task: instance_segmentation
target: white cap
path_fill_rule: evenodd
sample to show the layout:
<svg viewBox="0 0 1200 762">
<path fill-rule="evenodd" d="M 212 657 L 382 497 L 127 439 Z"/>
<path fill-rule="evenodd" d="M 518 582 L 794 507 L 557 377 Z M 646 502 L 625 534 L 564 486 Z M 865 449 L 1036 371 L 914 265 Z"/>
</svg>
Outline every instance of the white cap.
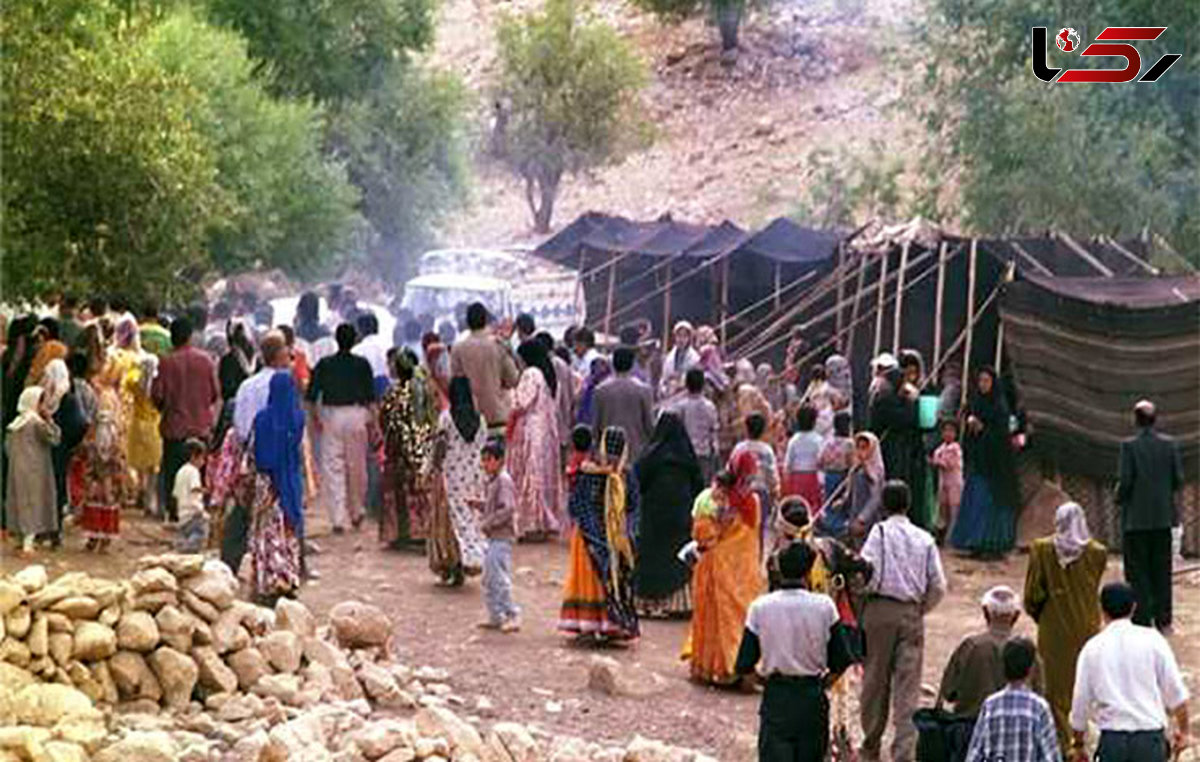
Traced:
<svg viewBox="0 0 1200 762">
<path fill-rule="evenodd" d="M 1154 416 L 1156 412 L 1156 407 L 1150 400 L 1143 399 L 1135 403 L 1134 410 L 1150 416 Z"/>
<path fill-rule="evenodd" d="M 993 615 L 1005 616 L 1014 614 L 1019 612 L 1017 593 L 1008 585 L 999 585 L 988 590 L 981 599 L 981 605 L 987 612 Z"/>
<path fill-rule="evenodd" d="M 872 367 L 878 370 L 888 370 L 899 367 L 897 359 L 891 353 L 885 352 L 877 356 L 872 362 Z"/>
</svg>

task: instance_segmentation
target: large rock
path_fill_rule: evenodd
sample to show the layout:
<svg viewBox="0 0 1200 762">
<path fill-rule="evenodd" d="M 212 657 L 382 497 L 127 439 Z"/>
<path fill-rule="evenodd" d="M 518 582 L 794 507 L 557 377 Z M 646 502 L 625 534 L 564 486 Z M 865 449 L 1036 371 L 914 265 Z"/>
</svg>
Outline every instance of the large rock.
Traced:
<svg viewBox="0 0 1200 762">
<path fill-rule="evenodd" d="M 242 650 L 250 645 L 251 639 L 249 632 L 242 624 L 242 612 L 236 608 L 229 608 L 223 611 L 211 628 L 212 632 L 213 646 L 219 654 L 226 654 L 232 651 Z"/>
<path fill-rule="evenodd" d="M 492 729 L 487 740 L 487 746 L 496 762 L 541 762 L 542 758 L 539 746 L 527 729 L 523 726 L 515 723 L 497 723 Z"/>
<path fill-rule="evenodd" d="M 93 757 L 93 762 L 175 762 L 179 751 L 177 746 L 170 734 L 162 731 L 133 731 L 116 743 L 104 749 Z"/>
<path fill-rule="evenodd" d="M 25 599 L 25 589 L 19 584 L 12 581 L 0 580 L 0 617 L 4 617 Z"/>
<path fill-rule="evenodd" d="M 26 670 L 8 663 L 0 662 L 0 691 L 8 690 L 15 694 L 24 688 L 37 682 L 36 677 Z"/>
<path fill-rule="evenodd" d="M 52 632 L 48 638 L 48 647 L 49 655 L 58 666 L 63 667 L 70 661 L 73 653 L 73 637 L 70 633 L 60 632 Z"/>
<path fill-rule="evenodd" d="M 22 668 L 27 668 L 32 660 L 28 647 L 21 641 L 10 637 L 0 642 L 0 662 L 6 662 Z"/>
<path fill-rule="evenodd" d="M 162 697 L 162 691 L 158 680 L 141 654 L 130 651 L 120 651 L 109 660 L 109 669 L 121 697 L 126 700 L 147 699 L 157 703 Z"/>
<path fill-rule="evenodd" d="M 222 562 L 214 560 L 205 561 L 201 573 L 189 577 L 183 580 L 183 588 L 219 609 L 223 610 L 231 606 L 236 599 L 237 581 L 229 567 Z"/>
<path fill-rule="evenodd" d="M 149 664 L 158 680 L 163 692 L 165 702 L 169 707 L 177 709 L 185 708 L 189 703 L 198 678 L 198 667 L 187 655 L 168 646 L 162 646 L 149 657 Z"/>
<path fill-rule="evenodd" d="M 290 674 L 297 672 L 300 668 L 303 651 L 301 637 L 294 632 L 287 630 L 281 630 L 269 634 L 258 642 L 257 646 L 271 665 L 276 671 Z"/>
<path fill-rule="evenodd" d="M 336 605 L 330 612 L 330 618 L 338 643 L 345 648 L 360 648 L 385 645 L 391 633 L 392 625 L 385 613 L 376 606 L 355 601 L 347 601 Z"/>
<path fill-rule="evenodd" d="M 11 638 L 24 639 L 27 635 L 32 622 L 32 615 L 30 606 L 26 603 L 22 603 L 11 610 L 5 617 L 5 627 L 7 635 Z"/>
<path fill-rule="evenodd" d="M 340 667 L 349 668 L 350 664 L 346 654 L 333 644 L 315 637 L 309 637 L 304 640 L 303 648 L 305 658 L 311 663 L 318 663 L 330 669 Z"/>
<path fill-rule="evenodd" d="M 156 613 L 165 606 L 170 605 L 176 606 L 179 604 L 178 593 L 171 591 L 157 591 L 136 595 L 131 598 L 128 607 L 132 609 Z"/>
<path fill-rule="evenodd" d="M 271 673 L 270 667 L 260 651 L 256 648 L 250 647 L 236 652 L 227 657 L 228 664 L 237 676 L 239 687 L 243 690 L 250 690 L 263 676 Z"/>
<path fill-rule="evenodd" d="M 47 755 L 44 745 L 50 738 L 50 732 L 43 728 L 36 728 L 25 726 L 18 727 L 0 727 L 0 759 L 4 762 L 11 760 L 18 762 L 29 759 L 43 760 Z"/>
<path fill-rule="evenodd" d="M 369 723 L 354 733 L 349 739 L 368 760 L 376 760 L 399 748 L 413 748 L 418 740 L 416 731 L 412 723 L 389 719 Z"/>
<path fill-rule="evenodd" d="M 217 607 L 188 590 L 184 589 L 179 592 L 179 599 L 186 608 L 198 617 L 210 624 L 215 623 L 220 615 L 220 611 Z"/>
<path fill-rule="evenodd" d="M 142 595 L 150 593 L 168 592 L 175 593 L 178 589 L 178 583 L 174 575 L 164 569 L 155 567 L 141 570 L 134 574 L 130 582 L 132 589 L 136 595 Z"/>
<path fill-rule="evenodd" d="M 76 628 L 74 636 L 74 646 L 73 657 L 82 661 L 95 661 L 111 657 L 117 651 L 117 640 L 116 633 L 109 627 L 93 622 L 80 622 Z"/>
<path fill-rule="evenodd" d="M 95 619 L 99 614 L 102 607 L 96 599 L 88 596 L 70 596 L 50 606 L 51 611 L 63 614 L 73 619 Z"/>
<path fill-rule="evenodd" d="M 238 689 L 238 680 L 236 675 L 221 659 L 213 648 L 208 646 L 196 646 L 192 651 L 192 656 L 198 668 L 198 678 L 201 686 L 211 692 L 218 693 L 232 693 Z"/>
<path fill-rule="evenodd" d="M 293 632 L 302 637 L 309 637 L 316 635 L 316 619 L 306 606 L 302 603 L 288 598 L 280 598 L 275 607 L 276 621 L 276 629 Z"/>
<path fill-rule="evenodd" d="M 174 606 L 168 604 L 160 610 L 155 617 L 161 639 L 165 644 L 178 651 L 185 653 L 191 650 L 195 627 L 193 618 Z"/>
<path fill-rule="evenodd" d="M 50 762 L 88 762 L 89 758 L 86 750 L 78 744 L 64 741 L 48 741 L 45 746 L 46 759 Z"/>
<path fill-rule="evenodd" d="M 403 708 L 412 708 L 415 704 L 413 698 L 401 690 L 390 672 L 377 664 L 365 661 L 359 668 L 357 675 L 367 696 L 377 704 L 384 707 Z"/>
<path fill-rule="evenodd" d="M 116 631 L 118 648 L 126 650 L 148 653 L 156 648 L 160 640 L 160 633 L 155 617 L 144 611 L 130 611 L 122 616 L 117 625 Z"/>
<path fill-rule="evenodd" d="M 65 685 L 40 683 L 27 686 L 17 693 L 15 704 L 16 722 L 43 727 L 52 727 L 66 717 L 89 719 L 101 716 L 87 696 L 74 688 Z"/>
<path fill-rule="evenodd" d="M 255 694 L 265 698 L 274 698 L 288 706 L 300 706 L 299 696 L 302 685 L 300 677 L 293 674 L 269 674 L 261 677 L 255 684 L 252 690 Z"/>
<path fill-rule="evenodd" d="M 100 685 L 102 693 L 102 698 L 101 700 L 109 704 L 116 704 L 119 699 L 119 694 L 109 666 L 107 661 L 103 661 L 95 663 L 91 667 L 91 671 L 94 681 Z"/>
<path fill-rule="evenodd" d="M 665 679 L 653 672 L 646 670 L 635 670 L 626 667 L 613 658 L 600 655 L 593 655 L 589 665 L 588 687 L 592 690 L 612 696 L 621 696 L 638 698 L 651 696 L 665 691 L 668 686 Z"/>
<path fill-rule="evenodd" d="M 189 554 L 167 553 L 162 555 L 152 556 L 145 556 L 138 560 L 136 567 L 140 570 L 150 569 L 156 567 L 162 567 L 177 577 L 189 577 L 201 572 L 206 558 L 201 554 Z"/>
<path fill-rule="evenodd" d="M 26 642 L 32 656 L 36 658 L 47 656 L 49 651 L 49 633 L 48 620 L 43 616 L 39 614 L 33 620 Z"/>
<path fill-rule="evenodd" d="M 48 584 L 48 575 L 44 566 L 40 565 L 29 565 L 18 572 L 11 577 L 11 581 L 22 588 L 27 593 L 32 593 L 42 589 Z"/>
<path fill-rule="evenodd" d="M 478 758 L 483 758 L 484 752 L 483 740 L 476 729 L 449 710 L 442 707 L 426 707 L 416 714 L 415 720 L 416 728 L 421 736 L 434 738 L 439 737 L 447 740 L 456 759 L 461 756 L 472 755 Z"/>
<path fill-rule="evenodd" d="M 276 726 L 269 732 L 269 744 L 263 756 L 267 760 L 283 762 L 323 762 L 332 758 L 326 748 L 329 738 L 329 729 L 319 713 L 307 713 L 295 719 Z"/>
</svg>

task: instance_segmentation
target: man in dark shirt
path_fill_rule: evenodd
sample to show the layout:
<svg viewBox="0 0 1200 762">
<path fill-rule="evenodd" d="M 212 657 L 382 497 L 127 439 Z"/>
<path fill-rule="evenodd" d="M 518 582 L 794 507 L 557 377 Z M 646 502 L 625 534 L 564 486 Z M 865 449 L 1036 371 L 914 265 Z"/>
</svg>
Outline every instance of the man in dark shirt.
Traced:
<svg viewBox="0 0 1200 762">
<path fill-rule="evenodd" d="M 176 474 L 186 461 L 185 442 L 192 437 L 209 443 L 221 399 L 215 364 L 207 353 L 190 345 L 194 327 L 186 317 L 180 317 L 171 323 L 170 332 L 173 351 L 162 360 L 151 390 L 152 400 L 161 413 L 160 430 L 163 441 L 163 462 L 159 487 L 160 505 L 165 506 L 167 518 L 171 521 L 177 520 L 177 510 L 172 494 Z"/>
<path fill-rule="evenodd" d="M 1122 544 L 1126 580 L 1136 593 L 1138 602 L 1133 619 L 1137 625 L 1155 626 L 1169 634 L 1172 621 L 1172 554 L 1171 529 L 1180 522 L 1174 495 L 1183 483 L 1182 465 L 1178 448 L 1174 440 L 1155 431 L 1156 409 L 1151 401 L 1141 400 L 1134 408 L 1135 421 L 1139 429 L 1137 436 L 1121 443 L 1120 451 L 1117 502 L 1121 509 L 1123 535 Z"/>
<path fill-rule="evenodd" d="M 357 530 L 364 516 L 367 480 L 368 425 L 371 405 L 375 402 L 372 368 L 367 360 L 351 353 L 357 338 L 355 327 L 344 322 L 336 330 L 337 353 L 320 361 L 313 371 L 307 397 L 310 404 L 317 406 L 315 432 L 321 439 L 321 497 L 337 534 L 344 532 L 347 518 Z"/>
</svg>

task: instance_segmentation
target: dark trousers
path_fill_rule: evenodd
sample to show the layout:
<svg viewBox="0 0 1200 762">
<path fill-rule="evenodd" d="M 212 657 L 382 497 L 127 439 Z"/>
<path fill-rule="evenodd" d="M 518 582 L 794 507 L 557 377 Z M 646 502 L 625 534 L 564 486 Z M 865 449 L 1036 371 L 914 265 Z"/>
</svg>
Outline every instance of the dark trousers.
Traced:
<svg viewBox="0 0 1200 762">
<path fill-rule="evenodd" d="M 1165 627 L 1172 624 L 1172 541 L 1170 529 L 1127 531 L 1123 538 L 1123 551 L 1126 582 L 1136 591 L 1137 605 L 1133 618 L 1135 625 Z"/>
<path fill-rule="evenodd" d="M 1099 762 L 1166 762 L 1169 755 L 1168 743 L 1163 731 L 1118 732 L 1110 731 L 1102 731 L 1095 758 Z"/>
<path fill-rule="evenodd" d="M 760 709 L 759 762 L 824 762 L 829 741 L 829 703 L 821 679 L 813 677 L 798 678 L 775 676 L 767 679 Z"/>
<path fill-rule="evenodd" d="M 185 450 L 185 440 L 164 439 L 163 446 L 162 470 L 160 479 L 159 500 L 160 509 L 170 521 L 176 521 L 178 517 L 178 508 L 173 499 L 174 482 L 178 471 L 187 461 Z"/>
</svg>

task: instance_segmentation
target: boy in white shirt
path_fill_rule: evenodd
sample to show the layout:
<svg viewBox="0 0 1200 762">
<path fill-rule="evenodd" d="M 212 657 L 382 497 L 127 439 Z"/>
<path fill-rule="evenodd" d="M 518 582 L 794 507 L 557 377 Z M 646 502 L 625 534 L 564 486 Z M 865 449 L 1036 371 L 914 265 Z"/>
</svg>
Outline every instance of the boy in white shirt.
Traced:
<svg viewBox="0 0 1200 762">
<path fill-rule="evenodd" d="M 209 526 L 209 518 L 204 506 L 204 491 L 201 474 L 207 451 L 204 443 L 194 438 L 186 441 L 185 446 L 186 464 L 180 468 L 176 475 L 172 494 L 178 507 L 179 527 L 179 534 L 176 545 L 179 552 L 192 553 L 201 552 L 207 546 Z"/>
</svg>

